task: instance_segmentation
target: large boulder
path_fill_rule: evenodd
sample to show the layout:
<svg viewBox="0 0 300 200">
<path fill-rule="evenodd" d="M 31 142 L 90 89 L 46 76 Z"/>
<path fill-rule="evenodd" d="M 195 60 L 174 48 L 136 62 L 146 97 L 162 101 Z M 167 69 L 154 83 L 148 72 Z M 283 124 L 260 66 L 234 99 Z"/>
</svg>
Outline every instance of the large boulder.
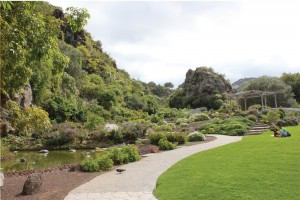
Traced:
<svg viewBox="0 0 300 200">
<path fill-rule="evenodd" d="M 15 130 L 11 127 L 9 123 L 1 119 L 0 120 L 0 137 L 4 137 L 8 135 L 7 134 L 15 133 L 14 132 Z"/>
<path fill-rule="evenodd" d="M 230 92 L 232 88 L 229 82 L 225 80 L 224 75 L 214 72 L 212 68 L 200 67 L 195 70 L 189 69 L 186 74 L 186 78 L 184 82 L 177 91 L 172 94 L 170 98 L 170 107 L 186 107 L 195 108 L 204 107 L 218 109 L 222 105 L 224 98 L 222 95 L 223 93 Z"/>
<path fill-rule="evenodd" d="M 31 195 L 36 193 L 41 189 L 42 185 L 42 178 L 41 174 L 32 174 L 28 176 L 27 179 L 24 184 L 22 194 L 25 195 Z"/>
<path fill-rule="evenodd" d="M 223 76 L 223 75 L 216 73 L 210 68 L 204 67 L 200 67 L 195 70 L 191 70 L 190 68 L 186 74 L 186 78 L 183 87 L 187 97 L 195 96 L 201 98 L 202 94 L 208 95 L 221 94 L 224 92 L 228 92 L 232 90 L 230 83 L 225 80 Z"/>
</svg>

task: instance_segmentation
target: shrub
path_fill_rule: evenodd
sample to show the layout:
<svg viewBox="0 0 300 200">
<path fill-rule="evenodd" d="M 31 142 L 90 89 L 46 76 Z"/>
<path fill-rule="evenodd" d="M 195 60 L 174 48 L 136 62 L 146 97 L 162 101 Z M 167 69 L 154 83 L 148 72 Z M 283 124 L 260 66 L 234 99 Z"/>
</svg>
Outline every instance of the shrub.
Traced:
<svg viewBox="0 0 300 200">
<path fill-rule="evenodd" d="M 89 129 L 94 129 L 98 127 L 100 125 L 105 123 L 104 119 L 102 117 L 92 113 L 89 113 L 87 116 L 87 120 L 84 124 L 85 127 Z"/>
<path fill-rule="evenodd" d="M 200 114 L 196 114 L 191 116 L 190 119 L 191 122 L 194 122 L 208 120 L 209 118 L 209 116 L 207 114 L 201 113 Z"/>
<path fill-rule="evenodd" d="M 119 165 L 124 163 L 124 160 L 126 160 L 124 155 L 119 148 L 115 147 L 111 148 L 109 151 L 109 153 L 110 151 L 109 156 L 112 160 L 115 165 Z"/>
<path fill-rule="evenodd" d="M 227 135 L 234 136 L 239 136 L 244 135 L 246 131 L 244 130 L 246 129 L 233 129 L 229 131 Z"/>
<path fill-rule="evenodd" d="M 177 125 L 184 123 L 187 123 L 188 121 L 188 119 L 184 118 L 178 118 L 175 123 Z"/>
<path fill-rule="evenodd" d="M 111 148 L 110 151 L 109 157 L 110 157 L 115 165 L 124 164 L 129 162 L 133 162 L 139 160 L 140 160 L 140 155 L 139 155 L 136 147 L 132 146 L 124 146 L 120 149 L 116 147 Z"/>
<path fill-rule="evenodd" d="M 15 128 L 18 133 L 23 133 L 26 135 L 32 134 L 30 133 L 34 132 L 40 134 L 41 134 L 50 130 L 51 126 L 50 120 L 48 116 L 48 113 L 41 108 L 36 106 L 29 107 L 23 108 L 19 106 L 16 102 L 10 100 L 6 102 L 5 107 L 10 111 L 9 114 L 8 118 L 11 125 Z"/>
<path fill-rule="evenodd" d="M 84 159 L 81 163 L 81 169 L 86 172 L 95 172 L 100 171 L 100 168 L 98 163 L 97 160 L 95 160 L 90 158 L 88 159 Z"/>
<path fill-rule="evenodd" d="M 196 131 L 194 132 L 193 132 L 189 134 L 188 135 L 188 140 L 189 142 L 200 141 L 205 141 L 206 139 L 205 135 L 203 133 Z"/>
<path fill-rule="evenodd" d="M 109 156 L 110 155 L 104 154 L 106 155 L 101 155 L 96 158 L 96 161 L 98 165 L 100 170 L 104 171 L 108 171 L 113 165 L 113 161 L 112 160 Z"/>
<path fill-rule="evenodd" d="M 92 140 L 96 140 L 96 141 L 100 142 L 104 141 L 106 137 L 105 134 L 105 130 L 99 129 L 91 132 L 90 133 L 89 135 Z"/>
<path fill-rule="evenodd" d="M 136 122 L 128 122 L 130 123 L 125 123 L 121 128 L 121 130 L 120 130 L 123 136 L 123 140 L 127 143 L 135 143 L 138 138 L 144 138 L 146 134 L 148 126 L 146 123 Z"/>
<path fill-rule="evenodd" d="M 123 156 L 127 159 L 126 162 L 126 163 L 129 162 L 134 162 L 140 160 L 141 156 L 139 154 L 137 150 L 137 147 L 133 146 L 124 146 L 121 148 L 121 152 L 125 155 L 127 156 Z"/>
<path fill-rule="evenodd" d="M 51 133 L 47 136 L 47 140 L 45 141 L 45 145 L 48 146 L 61 146 L 67 144 L 69 144 L 75 141 L 76 133 L 74 129 L 69 128 L 61 132 L 57 131 L 55 131 Z"/>
<path fill-rule="evenodd" d="M 76 121 L 85 121 L 86 117 L 86 110 L 83 104 L 82 100 L 77 97 L 70 98 L 70 99 L 54 94 L 53 94 L 50 99 L 46 102 L 45 103 L 44 107 L 45 109 L 49 114 L 50 119 L 55 120 L 58 122 L 63 122 L 67 120 Z"/>
<path fill-rule="evenodd" d="M 165 125 L 161 125 L 159 126 L 154 128 L 154 131 L 161 132 L 161 131 L 166 132 L 172 132 L 175 127 L 174 128 L 174 124 L 163 124 Z"/>
<path fill-rule="evenodd" d="M 149 136 L 150 144 L 157 145 L 158 145 L 159 140 L 167 136 L 166 135 L 166 134 L 162 132 L 153 132 L 148 136 L 148 138 Z"/>
<path fill-rule="evenodd" d="M 187 127 L 188 125 L 188 123 L 180 123 L 180 127 Z"/>
<path fill-rule="evenodd" d="M 118 144 L 123 142 L 123 136 L 120 130 L 117 130 L 113 129 L 110 131 L 105 133 L 105 136 L 106 140 L 109 140 L 116 144 Z"/>
<path fill-rule="evenodd" d="M 279 112 L 274 111 L 270 111 L 266 114 L 268 115 L 263 115 L 262 117 L 265 122 L 269 124 L 276 123 L 276 121 L 280 119 L 280 114 L 277 113 Z"/>
<path fill-rule="evenodd" d="M 250 119 L 239 117 L 234 117 L 219 121 L 212 121 L 212 123 L 210 123 L 206 124 L 201 127 L 200 126 L 200 131 L 205 134 L 214 134 L 233 135 L 242 135 L 250 129 L 254 124 L 254 122 L 249 120 Z"/>
<path fill-rule="evenodd" d="M 257 116 L 252 114 L 248 116 L 247 115 L 247 119 L 252 120 L 250 121 L 256 122 L 257 120 Z"/>
<path fill-rule="evenodd" d="M 185 144 L 186 140 L 186 135 L 181 133 L 168 133 L 167 135 L 166 133 L 167 139 L 168 141 L 174 143 L 178 143 L 179 145 L 184 144 Z"/>
<path fill-rule="evenodd" d="M 150 120 L 152 123 L 162 124 L 163 122 L 163 118 L 159 116 L 156 114 L 155 115 L 151 115 Z"/>
<path fill-rule="evenodd" d="M 167 138 L 163 138 L 159 140 L 158 145 L 160 150 L 171 150 L 175 148 L 176 148 L 176 144 L 174 144 L 168 141 Z"/>
</svg>

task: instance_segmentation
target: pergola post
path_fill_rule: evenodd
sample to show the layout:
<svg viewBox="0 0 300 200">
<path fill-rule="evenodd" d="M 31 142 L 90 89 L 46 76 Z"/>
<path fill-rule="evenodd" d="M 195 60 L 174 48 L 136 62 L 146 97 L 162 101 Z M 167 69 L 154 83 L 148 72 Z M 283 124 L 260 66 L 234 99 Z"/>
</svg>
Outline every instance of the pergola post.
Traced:
<svg viewBox="0 0 300 200">
<path fill-rule="evenodd" d="M 264 110 L 264 102 L 262 94 L 261 96 L 261 100 L 262 110 Z"/>
<path fill-rule="evenodd" d="M 247 99 L 248 98 L 244 98 L 244 100 L 245 112 L 247 109 L 247 101 L 246 103 Z"/>
<path fill-rule="evenodd" d="M 267 98 L 265 94 L 264 98 L 265 102 L 265 107 L 267 111 Z"/>
</svg>

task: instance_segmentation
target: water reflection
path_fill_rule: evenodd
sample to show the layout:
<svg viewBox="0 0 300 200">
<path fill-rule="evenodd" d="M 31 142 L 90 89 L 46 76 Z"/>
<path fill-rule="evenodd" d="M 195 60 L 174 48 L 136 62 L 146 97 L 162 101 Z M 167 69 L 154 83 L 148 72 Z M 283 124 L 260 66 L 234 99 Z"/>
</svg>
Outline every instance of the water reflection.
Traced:
<svg viewBox="0 0 300 200">
<path fill-rule="evenodd" d="M 16 156 L 12 159 L 7 161 L 2 162 L 1 165 L 4 170 L 4 172 L 10 172 L 26 170 L 41 169 L 43 169 L 55 167 L 59 167 L 67 164 L 80 163 L 84 158 L 88 157 L 95 156 L 95 151 L 87 150 L 79 150 L 75 151 L 71 151 L 73 152 L 65 151 L 49 151 L 49 153 L 29 152 L 15 152 Z M 23 162 L 20 162 L 21 157 L 22 158 L 23 158 L 27 161 Z"/>
</svg>

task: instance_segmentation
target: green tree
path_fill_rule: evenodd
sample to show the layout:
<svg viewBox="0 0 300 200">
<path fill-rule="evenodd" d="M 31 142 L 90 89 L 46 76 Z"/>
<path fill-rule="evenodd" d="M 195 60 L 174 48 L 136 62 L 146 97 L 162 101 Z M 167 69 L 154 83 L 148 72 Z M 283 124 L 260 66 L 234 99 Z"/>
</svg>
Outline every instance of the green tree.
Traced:
<svg viewBox="0 0 300 200">
<path fill-rule="evenodd" d="M 164 85 L 164 87 L 171 88 L 175 87 L 174 86 L 171 82 L 166 82 Z"/>
<path fill-rule="evenodd" d="M 251 80 L 246 82 L 240 86 L 239 91 L 257 90 L 264 91 L 272 91 L 276 92 L 277 100 L 277 105 L 280 106 L 287 107 L 294 106 L 296 102 L 294 98 L 293 99 L 294 94 L 293 94 L 291 86 L 287 85 L 279 78 L 266 76 L 263 76 L 256 79 Z M 261 104 L 261 99 L 259 98 L 248 99 L 248 104 L 249 106 L 255 104 Z M 267 101 L 267 103 L 270 107 L 270 105 L 274 107 L 275 105 L 275 101 L 273 96 L 268 96 Z"/>
<path fill-rule="evenodd" d="M 1 50 L 0 60 L 2 75 L 1 81 L 2 87 L 2 92 L 12 94 L 16 92 L 27 83 L 35 73 L 45 73 L 45 70 L 37 70 L 38 64 L 40 62 L 45 62 L 49 63 L 50 70 L 46 70 L 49 75 L 50 71 L 53 75 L 62 74 L 64 68 L 68 62 L 68 59 L 60 53 L 57 43 L 57 36 L 58 34 L 60 21 L 53 19 L 47 19 L 37 10 L 36 5 L 40 2 L 14 2 L 11 9 L 6 9 L 0 8 L 0 20 L 1 38 L 0 42 Z M 36 76 L 35 81 L 39 77 L 43 76 Z M 53 76 L 46 76 L 49 78 Z"/>
<path fill-rule="evenodd" d="M 72 32 L 77 32 L 81 30 L 86 24 L 87 26 L 87 19 L 91 18 L 90 17 L 89 13 L 88 13 L 87 9 L 83 8 L 68 7 L 66 10 L 66 17 L 69 25 L 70 25 Z"/>
<path fill-rule="evenodd" d="M 295 74 L 289 73 L 283 73 L 282 77 L 281 78 L 286 84 L 292 87 L 292 92 L 293 92 L 298 103 L 300 103 L 300 73 L 293 73 Z"/>
</svg>

